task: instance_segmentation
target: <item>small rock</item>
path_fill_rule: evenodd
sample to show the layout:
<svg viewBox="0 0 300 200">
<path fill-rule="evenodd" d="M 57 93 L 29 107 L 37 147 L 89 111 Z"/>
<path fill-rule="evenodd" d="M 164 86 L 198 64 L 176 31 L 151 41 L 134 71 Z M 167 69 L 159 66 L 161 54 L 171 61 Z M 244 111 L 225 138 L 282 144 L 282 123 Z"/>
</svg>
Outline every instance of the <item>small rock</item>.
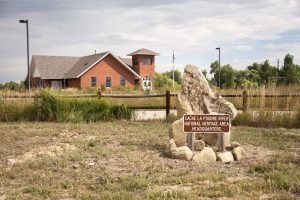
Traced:
<svg viewBox="0 0 300 200">
<path fill-rule="evenodd" d="M 202 140 L 195 140 L 194 143 L 194 150 L 199 151 L 201 151 L 205 146 L 205 142 Z"/>
<path fill-rule="evenodd" d="M 241 146 L 238 142 L 232 142 L 230 145 L 233 149 L 238 147 Z"/>
<path fill-rule="evenodd" d="M 242 147 L 241 146 L 237 146 L 239 147 L 234 148 L 232 152 L 234 159 L 237 161 L 241 160 L 246 154 L 246 153 Z"/>
<path fill-rule="evenodd" d="M 170 139 L 169 142 L 169 148 L 171 151 L 177 148 L 177 147 L 175 143 L 174 139 Z"/>
<path fill-rule="evenodd" d="M 89 166 L 94 166 L 96 164 L 93 162 L 88 163 Z"/>
<path fill-rule="evenodd" d="M 183 147 L 179 147 L 172 150 L 171 155 L 173 158 L 187 160 L 191 160 L 193 156 L 193 152 L 186 146 L 181 146 Z"/>
<path fill-rule="evenodd" d="M 230 145 L 225 147 L 227 149 L 225 150 L 231 151 L 235 148 L 239 146 L 240 146 L 240 144 L 236 142 L 232 142 Z"/>
<path fill-rule="evenodd" d="M 174 139 L 170 139 L 169 142 L 170 143 L 166 145 L 165 152 L 167 155 L 171 156 L 172 153 L 170 153 L 178 147 L 176 145 Z"/>
<path fill-rule="evenodd" d="M 15 159 L 7 159 L 7 161 L 9 165 L 13 165 L 17 163 L 18 161 Z"/>
<path fill-rule="evenodd" d="M 223 152 L 217 152 L 217 160 L 225 163 L 232 162 L 234 161 L 234 158 L 231 152 L 227 151 Z"/>
<path fill-rule="evenodd" d="M 212 148 L 206 147 L 204 147 L 201 152 L 198 153 L 194 155 L 193 159 L 195 162 L 204 164 L 205 163 L 211 163 L 216 162 L 216 155 Z"/>
<path fill-rule="evenodd" d="M 230 146 L 226 146 L 225 149 L 229 151 L 232 151 L 234 149 Z"/>
</svg>

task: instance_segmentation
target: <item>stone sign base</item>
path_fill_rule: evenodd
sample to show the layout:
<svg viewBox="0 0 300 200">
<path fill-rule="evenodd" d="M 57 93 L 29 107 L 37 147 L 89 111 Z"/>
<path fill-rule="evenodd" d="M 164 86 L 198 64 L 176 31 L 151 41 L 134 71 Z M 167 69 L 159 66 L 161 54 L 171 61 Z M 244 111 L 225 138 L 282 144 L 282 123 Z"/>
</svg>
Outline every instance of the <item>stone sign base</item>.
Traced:
<svg viewBox="0 0 300 200">
<path fill-rule="evenodd" d="M 222 152 L 215 151 L 215 150 L 202 140 L 196 140 L 194 143 L 194 151 L 191 151 L 189 147 L 185 146 L 183 146 L 177 147 L 175 142 L 174 139 L 169 139 L 169 143 L 166 147 L 165 151 L 166 155 L 172 158 L 186 160 L 192 160 L 195 162 L 203 164 L 212 163 L 218 161 L 226 163 L 228 163 L 241 160 L 245 155 L 245 152 L 243 148 L 237 142 L 233 142 L 228 146 L 226 147 L 226 151 Z"/>
<path fill-rule="evenodd" d="M 165 152 L 170 157 L 179 159 L 190 160 L 200 163 L 210 163 L 218 161 L 224 162 L 226 163 L 242 159 L 245 154 L 244 149 L 237 143 L 230 143 L 230 122 L 237 116 L 237 111 L 233 104 L 222 98 L 222 96 L 212 91 L 205 77 L 197 67 L 192 65 L 187 65 L 184 70 L 183 78 L 181 87 L 183 88 L 178 95 L 176 109 L 177 107 L 177 115 L 178 119 L 171 126 L 169 132 L 170 139 Z M 227 115 L 230 117 L 229 126 L 229 131 L 226 130 L 222 135 L 220 146 L 219 144 L 218 133 L 195 133 L 195 142 L 189 142 L 194 152 L 186 145 L 187 134 L 184 130 L 184 122 L 183 115 Z M 221 148 L 223 152 L 214 151 L 212 147 L 216 147 L 218 144 Z M 226 147 L 226 151 L 223 151 L 224 147 Z"/>
</svg>

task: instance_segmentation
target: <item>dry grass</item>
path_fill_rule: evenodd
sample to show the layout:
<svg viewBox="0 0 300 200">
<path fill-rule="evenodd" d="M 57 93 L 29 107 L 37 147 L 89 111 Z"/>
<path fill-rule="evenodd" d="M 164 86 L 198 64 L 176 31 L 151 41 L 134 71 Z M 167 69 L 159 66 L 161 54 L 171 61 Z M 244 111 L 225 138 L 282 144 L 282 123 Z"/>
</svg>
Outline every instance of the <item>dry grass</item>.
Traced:
<svg viewBox="0 0 300 200">
<path fill-rule="evenodd" d="M 244 160 L 229 165 L 218 163 L 210 165 L 201 165 L 191 162 L 166 158 L 163 152 L 167 140 L 169 124 L 161 122 L 135 122 L 119 121 L 117 122 L 94 123 L 88 124 L 24 123 L 10 124 L 4 123 L 0 124 L 0 199 L 140 199 L 217 199 L 223 197 L 235 199 L 259 199 L 263 197 L 271 199 L 298 199 L 300 194 L 299 150 L 300 138 L 300 129 L 263 129 L 240 127 L 233 127 L 233 140 L 240 142 L 248 153 Z M 9 164 L 8 159 L 14 159 L 15 164 Z M 275 159 L 271 155 L 282 155 Z"/>
<path fill-rule="evenodd" d="M 263 98 L 259 98 L 249 97 L 248 104 L 249 110 L 262 111 L 268 110 L 273 111 L 283 110 L 290 111 L 296 110 L 300 103 L 300 97 L 293 97 Z M 296 86 L 269 87 L 262 87 L 250 89 L 246 89 L 249 95 L 257 94 L 264 95 L 295 95 L 300 94 L 300 86 L 294 85 Z M 165 97 L 150 98 L 144 97 L 146 98 L 132 99 L 126 99 L 104 98 L 104 99 L 113 104 L 126 104 L 130 106 L 165 106 Z M 90 88 L 92 89 L 81 90 L 74 88 L 70 88 L 68 89 L 55 91 L 56 94 L 61 95 L 93 94 L 97 94 L 97 89 Z M 123 88 L 125 89 L 110 91 L 111 90 L 103 91 L 103 94 L 124 94 L 141 95 L 146 93 L 140 90 L 135 90 L 127 88 Z M 0 90 L 0 97 L 30 95 L 25 91 L 22 92 L 18 91 L 12 91 Z M 223 89 L 219 91 L 218 89 L 214 89 L 214 91 L 224 95 L 225 94 L 232 94 L 241 95 L 244 90 L 242 89 Z M 226 97 L 225 99 L 233 103 L 238 109 L 242 108 L 242 97 Z M 172 107 L 176 106 L 176 97 L 171 97 L 171 105 Z M 160 91 L 154 90 L 149 94 L 164 94 L 166 91 Z M 31 95 L 33 96 L 39 90 L 32 90 Z M 170 92 L 173 93 L 179 93 L 178 89 Z"/>
<path fill-rule="evenodd" d="M 300 101 L 300 97 L 277 97 L 267 98 L 249 97 L 248 106 L 249 110 L 263 111 L 267 110 L 272 111 L 276 111 L 283 110 L 290 111 L 295 110 L 299 107 Z M 300 95 L 300 88 L 299 84 L 294 86 L 271 87 L 262 87 L 250 89 L 245 89 L 248 95 L 263 95 L 261 96 L 268 95 Z M 225 89 L 221 90 L 215 90 L 215 92 L 219 92 L 221 94 L 226 95 L 224 94 L 240 95 L 243 93 L 243 89 Z M 225 99 L 231 102 L 238 108 L 242 108 L 242 97 L 226 97 Z"/>
</svg>

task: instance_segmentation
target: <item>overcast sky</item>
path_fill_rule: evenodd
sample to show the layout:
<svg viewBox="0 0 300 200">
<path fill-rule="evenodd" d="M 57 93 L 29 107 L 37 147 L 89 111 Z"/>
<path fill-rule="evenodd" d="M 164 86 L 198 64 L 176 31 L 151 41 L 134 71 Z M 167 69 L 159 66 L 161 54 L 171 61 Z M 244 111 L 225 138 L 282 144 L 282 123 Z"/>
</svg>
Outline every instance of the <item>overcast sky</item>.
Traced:
<svg viewBox="0 0 300 200">
<path fill-rule="evenodd" d="M 156 71 L 163 72 L 172 69 L 172 51 L 175 50 L 175 67 L 182 72 L 185 64 L 194 64 L 203 69 L 209 69 L 210 63 L 218 58 L 218 53 L 215 48 L 221 46 L 221 64 L 230 64 L 235 68 L 244 69 L 255 61 L 261 62 L 268 58 L 271 64 L 276 65 L 278 57 L 282 65 L 284 55 L 289 52 L 295 56 L 295 62 L 300 64 L 300 0 L 254 0 L 250 1 L 234 0 L 154 0 L 148 1 L 134 0 L 110 1 L 96 0 L 0 0 L 0 82 L 5 82 L 10 80 L 19 81 L 25 78 L 27 72 L 26 49 L 26 25 L 18 23 L 18 19 L 28 19 L 30 36 L 30 55 L 51 55 L 82 56 L 93 54 L 94 50 L 100 52 L 109 50 L 123 57 L 129 53 L 140 48 L 146 48 L 160 53 L 156 61 Z"/>
</svg>

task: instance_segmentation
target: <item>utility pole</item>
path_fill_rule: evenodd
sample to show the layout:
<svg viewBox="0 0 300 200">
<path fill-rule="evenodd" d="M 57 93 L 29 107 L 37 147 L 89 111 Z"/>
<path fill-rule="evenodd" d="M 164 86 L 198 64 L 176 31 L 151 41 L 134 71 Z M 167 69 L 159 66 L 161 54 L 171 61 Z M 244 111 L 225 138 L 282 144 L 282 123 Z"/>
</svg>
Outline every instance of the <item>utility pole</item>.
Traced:
<svg viewBox="0 0 300 200">
<path fill-rule="evenodd" d="M 30 93 L 30 84 L 31 86 L 30 81 L 30 71 L 29 56 L 29 25 L 28 20 L 19 20 L 20 23 L 26 23 L 27 40 L 27 62 L 28 74 L 27 78 L 28 76 L 28 83 L 29 95 Z"/>
</svg>

